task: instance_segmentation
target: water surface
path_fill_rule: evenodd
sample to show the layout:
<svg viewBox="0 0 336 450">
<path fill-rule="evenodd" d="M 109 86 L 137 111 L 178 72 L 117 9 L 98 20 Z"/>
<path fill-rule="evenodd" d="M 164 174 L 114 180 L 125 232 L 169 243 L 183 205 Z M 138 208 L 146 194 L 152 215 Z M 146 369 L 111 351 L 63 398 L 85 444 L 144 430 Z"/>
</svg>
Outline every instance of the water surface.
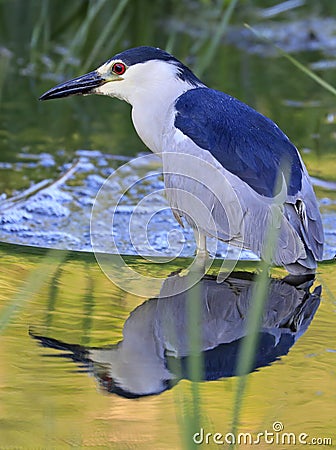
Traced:
<svg viewBox="0 0 336 450">
<path fill-rule="evenodd" d="M 60 252 L 47 256 L 47 251 L 26 247 L 2 244 L 0 250 L 1 261 L 0 282 L 2 287 L 0 296 L 1 312 L 16 311 L 1 336 L 1 445 L 5 448 L 13 445 L 26 448 L 67 448 L 73 446 L 124 448 L 181 448 L 185 431 L 180 427 L 185 405 L 189 403 L 191 388 L 185 357 L 187 353 L 184 331 L 175 334 L 183 324 L 184 297 L 168 297 L 172 286 L 167 275 L 185 266 L 186 260 L 165 266 L 153 264 L 147 269 L 163 277 L 161 291 L 153 292 L 151 300 L 126 293 L 112 284 L 100 270 L 90 253 Z M 335 289 L 334 264 L 321 264 L 316 282 L 309 288 L 297 288 L 278 281 L 284 272 L 275 272 L 269 301 L 270 309 L 264 314 L 262 348 L 256 362 L 257 370 L 250 375 L 242 416 L 241 431 L 256 433 L 266 429 L 272 431 L 274 421 L 281 421 L 287 432 L 305 432 L 311 436 L 336 438 L 334 426 L 335 385 L 335 302 L 329 291 Z M 206 314 L 202 314 L 204 331 L 204 353 L 208 381 L 199 383 L 202 424 L 209 432 L 228 433 L 231 429 L 232 407 L 237 381 L 233 369 L 237 342 L 243 334 L 246 307 L 249 303 L 251 276 L 245 270 L 253 271 L 253 263 L 245 263 L 222 285 L 206 280 Z M 46 281 L 34 296 L 24 283 L 33 277 L 37 283 L 40 273 L 46 273 Z M 129 256 L 128 263 L 136 268 L 140 261 Z M 322 284 L 323 293 L 320 303 L 318 286 Z M 46 347 L 38 344 L 41 339 Z"/>
</svg>

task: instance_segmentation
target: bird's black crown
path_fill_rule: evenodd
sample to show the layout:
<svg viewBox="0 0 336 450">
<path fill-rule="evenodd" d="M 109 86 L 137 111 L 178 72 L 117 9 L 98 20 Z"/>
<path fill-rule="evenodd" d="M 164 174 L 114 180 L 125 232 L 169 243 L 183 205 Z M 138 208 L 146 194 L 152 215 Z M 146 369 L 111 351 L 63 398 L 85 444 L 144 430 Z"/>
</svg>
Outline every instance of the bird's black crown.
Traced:
<svg viewBox="0 0 336 450">
<path fill-rule="evenodd" d="M 131 48 L 115 55 L 111 60 L 116 60 L 120 59 L 128 66 L 146 62 L 152 60 L 157 60 L 166 61 L 173 64 L 177 66 L 179 70 L 178 75 L 180 79 L 189 83 L 196 86 L 203 84 L 193 73 L 190 69 L 177 59 L 169 53 L 159 48 L 152 47 L 148 46 L 141 46 L 139 47 Z"/>
</svg>

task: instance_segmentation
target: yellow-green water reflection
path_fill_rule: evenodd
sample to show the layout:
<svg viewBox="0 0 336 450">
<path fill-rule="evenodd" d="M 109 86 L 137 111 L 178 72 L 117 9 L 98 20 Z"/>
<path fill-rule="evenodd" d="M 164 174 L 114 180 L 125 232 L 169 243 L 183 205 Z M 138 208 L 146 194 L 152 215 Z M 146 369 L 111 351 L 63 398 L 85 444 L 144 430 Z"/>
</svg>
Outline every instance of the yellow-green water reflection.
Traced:
<svg viewBox="0 0 336 450">
<path fill-rule="evenodd" d="M 0 286 L 1 314 L 7 311 L 14 299 L 16 303 L 16 313 L 2 331 L 0 353 L 0 408 L 1 448 L 15 447 L 32 448 L 67 448 L 73 446 L 93 448 L 183 448 L 180 423 L 185 397 L 190 391 L 190 381 L 182 380 L 173 388 L 158 395 L 132 400 L 98 389 L 95 379 L 68 358 L 54 356 L 62 353 L 58 350 L 42 348 L 29 335 L 29 331 L 65 342 L 90 347 L 100 347 L 117 343 L 123 339 L 122 332 L 127 318 L 145 299 L 128 294 L 113 285 L 100 270 L 91 254 L 57 252 L 50 255 L 46 270 L 45 251 L 20 246 L 0 245 Z M 335 378 L 335 304 L 332 294 L 335 290 L 335 267 L 333 263 L 320 264 L 316 285 L 323 284 L 323 291 L 321 303 L 307 331 L 281 360 L 250 374 L 242 415 L 241 431 L 257 433 L 266 429 L 272 431 L 272 422 L 281 421 L 286 432 L 307 433 L 312 437 L 331 436 L 335 440 L 334 413 L 336 385 Z M 202 414 L 201 423 L 208 432 L 228 433 L 231 427 L 232 411 L 237 379 L 233 377 L 200 384 Z M 153 273 L 157 270 L 164 276 L 184 265 L 185 261 L 181 260 L 173 266 L 149 265 Z M 33 282 L 46 276 L 46 280 L 36 294 L 32 292 L 34 284 L 26 281 L 33 278 Z M 240 269 L 253 269 L 253 263 L 245 263 Z M 270 448 L 265 444 L 259 444 L 260 448 Z"/>
</svg>

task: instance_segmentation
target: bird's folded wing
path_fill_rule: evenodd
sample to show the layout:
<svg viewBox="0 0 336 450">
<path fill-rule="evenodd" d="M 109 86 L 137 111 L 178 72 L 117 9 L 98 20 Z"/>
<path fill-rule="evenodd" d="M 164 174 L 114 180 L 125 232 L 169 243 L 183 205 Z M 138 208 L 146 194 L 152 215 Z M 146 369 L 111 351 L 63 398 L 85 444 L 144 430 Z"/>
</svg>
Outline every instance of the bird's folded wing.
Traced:
<svg viewBox="0 0 336 450">
<path fill-rule="evenodd" d="M 272 121 L 240 101 L 224 93 L 206 88 L 196 88 L 188 91 L 179 97 L 175 105 L 176 110 L 175 125 L 182 133 L 190 138 L 200 147 L 210 152 L 224 168 L 237 176 L 245 182 L 259 194 L 272 198 L 276 190 L 276 183 L 279 176 L 279 171 L 283 172 L 288 180 L 288 195 L 294 195 L 301 189 L 302 175 L 302 165 L 297 150 L 287 137 Z"/>
</svg>

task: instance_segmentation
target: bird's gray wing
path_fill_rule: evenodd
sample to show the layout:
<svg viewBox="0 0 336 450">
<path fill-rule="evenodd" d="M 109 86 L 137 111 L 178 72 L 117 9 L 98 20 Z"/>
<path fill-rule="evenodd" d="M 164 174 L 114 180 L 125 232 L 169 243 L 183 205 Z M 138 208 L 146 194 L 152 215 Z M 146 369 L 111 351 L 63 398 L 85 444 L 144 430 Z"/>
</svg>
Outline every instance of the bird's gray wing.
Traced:
<svg viewBox="0 0 336 450">
<path fill-rule="evenodd" d="M 237 176 L 255 190 L 258 194 L 268 197 L 273 197 L 276 189 L 276 183 L 280 170 L 284 171 L 290 169 L 290 173 L 286 174 L 289 195 L 295 195 L 302 187 L 302 163 L 295 147 L 281 130 L 272 121 L 240 101 L 224 93 L 206 88 L 199 88 L 190 90 L 181 95 L 176 102 L 175 126 L 191 139 L 200 147 L 210 152 L 220 163 L 226 169 Z"/>
<path fill-rule="evenodd" d="M 222 167 L 242 181 L 242 186 L 247 186 L 259 195 L 260 202 L 272 200 L 277 192 L 277 182 L 281 173 L 286 181 L 285 216 L 296 234 L 312 254 L 313 259 L 321 259 L 323 250 L 323 233 L 321 219 L 316 200 L 306 169 L 297 150 L 287 137 L 272 121 L 240 101 L 224 93 L 206 88 L 197 88 L 186 92 L 178 98 L 175 104 L 175 117 L 174 126 L 200 148 L 210 153 Z M 282 236 L 282 245 L 285 253 L 292 244 L 293 236 L 286 236 L 286 231 Z M 297 252 L 297 258 L 302 258 L 302 247 L 298 244 L 292 248 L 292 252 Z M 264 213 L 262 207 L 259 212 L 263 217 Z M 258 215 L 258 207 L 254 204 L 256 213 Z"/>
</svg>

